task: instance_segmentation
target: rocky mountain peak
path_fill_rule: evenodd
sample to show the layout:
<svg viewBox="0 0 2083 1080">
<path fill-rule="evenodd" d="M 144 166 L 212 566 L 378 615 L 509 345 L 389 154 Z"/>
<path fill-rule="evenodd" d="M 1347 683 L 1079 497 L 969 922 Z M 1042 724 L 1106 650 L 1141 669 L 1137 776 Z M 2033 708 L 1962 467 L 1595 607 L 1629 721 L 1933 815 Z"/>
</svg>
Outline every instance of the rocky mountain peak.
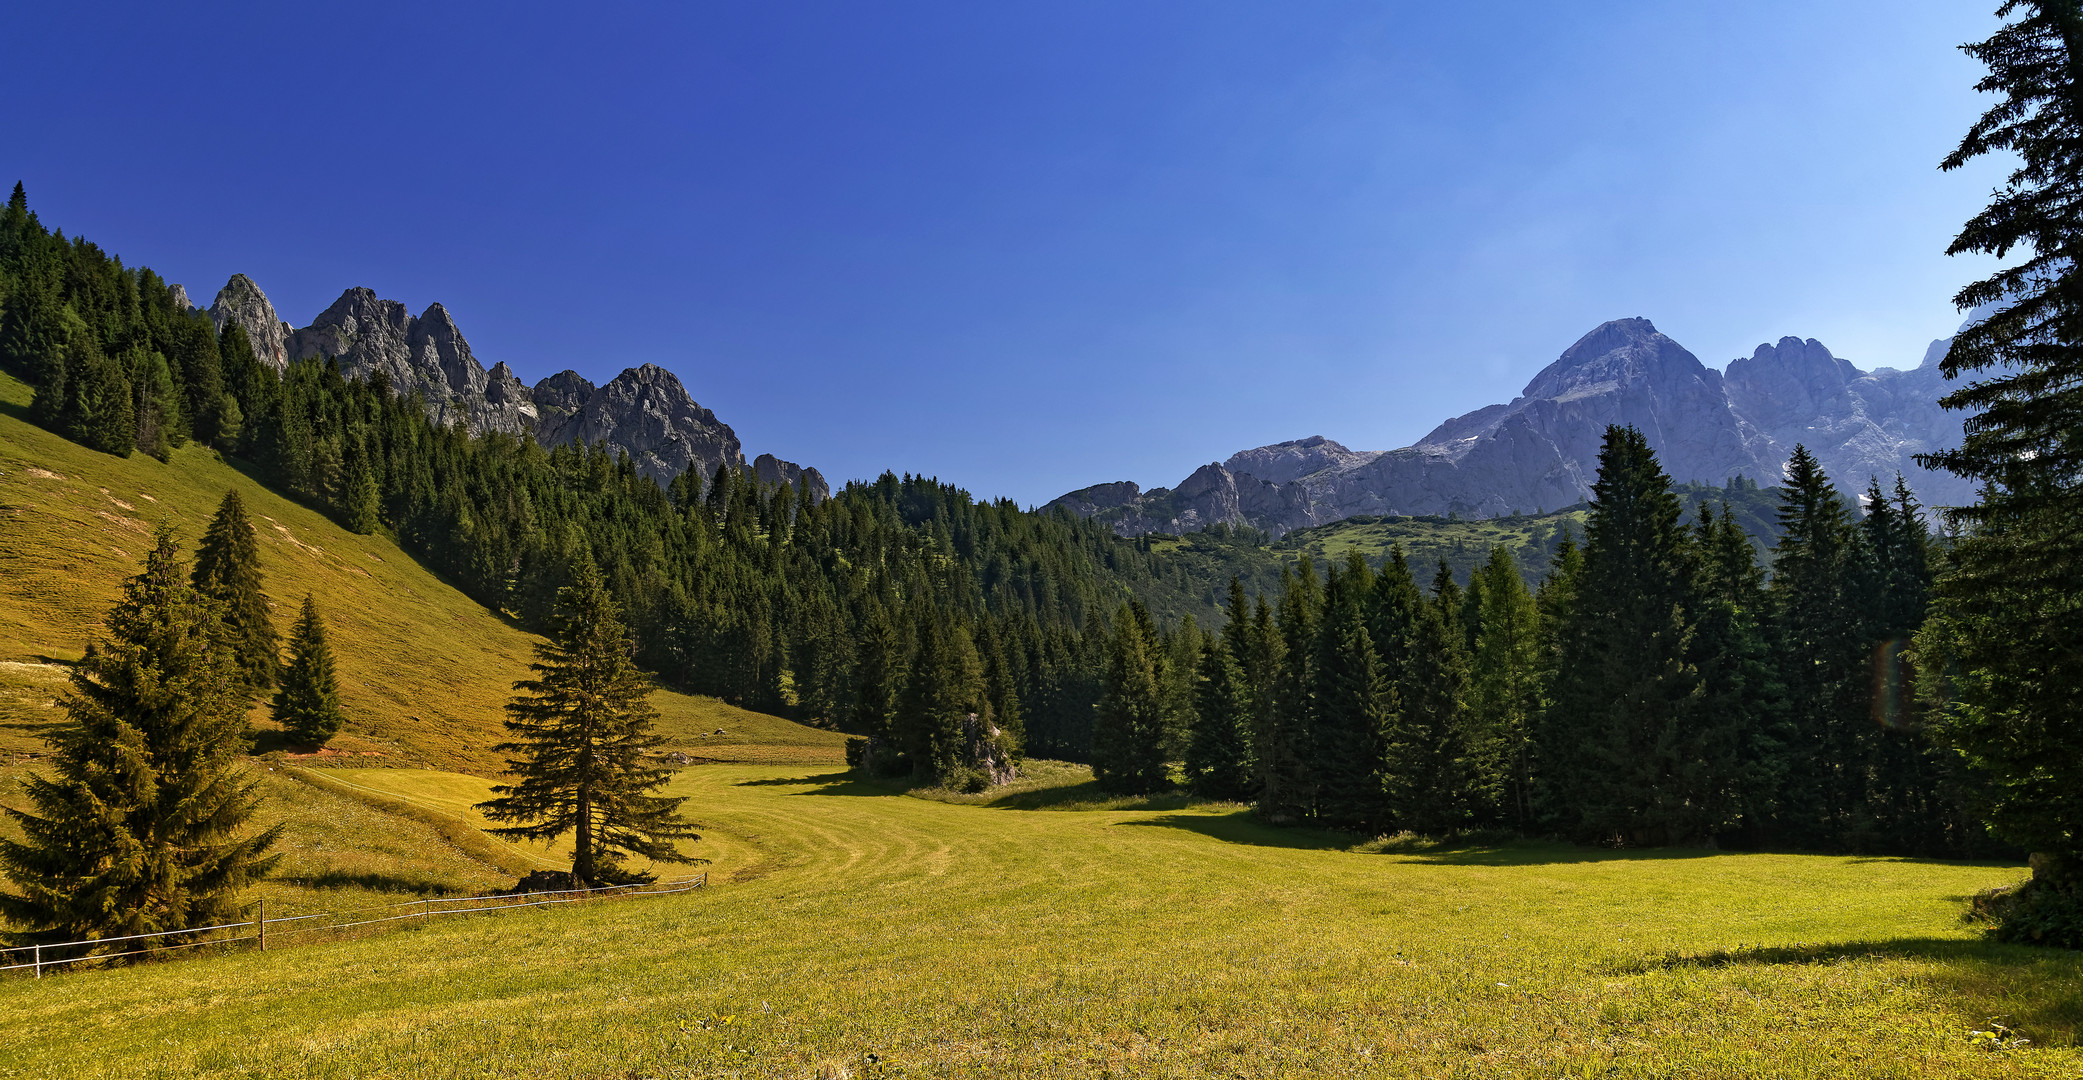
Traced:
<svg viewBox="0 0 2083 1080">
<path fill-rule="evenodd" d="M 799 466 L 795 463 L 782 460 L 771 454 L 761 454 L 753 461 L 752 472 L 762 483 L 802 488 L 813 502 L 820 502 L 829 497 L 830 491 L 829 483 L 816 468 Z"/>
<path fill-rule="evenodd" d="M 219 292 L 209 311 L 212 321 L 220 334 L 229 322 L 237 322 L 245 332 L 258 359 L 278 372 L 285 370 L 291 357 L 286 343 L 290 328 L 281 321 L 271 303 L 255 282 L 244 274 L 234 274 Z"/>
<path fill-rule="evenodd" d="M 1914 371 L 1861 371 L 1813 340 L 1787 336 L 1716 372 L 1642 318 L 1607 321 L 1583 336 L 1529 382 L 1522 396 L 1448 420 L 1411 447 L 1383 453 L 1355 452 L 1319 436 L 1240 452 L 1221 465 L 1202 466 L 1176 488 L 1141 489 L 1127 481 L 1079 489 L 1049 504 L 1107 521 L 1123 534 L 1191 531 L 1221 522 L 1281 532 L 1362 514 L 1498 516 L 1567 506 L 1588 498 L 1606 426 L 1627 424 L 1643 432 L 1674 480 L 1722 483 L 1736 475 L 1775 484 L 1796 442 L 1812 450 L 1843 491 L 1861 490 L 1870 475 L 1888 483 L 1899 469 L 1925 502 L 1953 506 L 1972 496 L 1956 479 L 1916 467 L 1913 455 L 1957 444 L 1961 423 L 1935 406 L 1943 385 L 1930 361 Z"/>
<path fill-rule="evenodd" d="M 195 307 L 182 284 L 175 283 L 168 286 L 169 296 L 171 302 L 176 309 L 184 313 L 193 311 Z"/>
<path fill-rule="evenodd" d="M 1662 384 L 1713 375 L 1688 351 L 1658 331 L 1648 319 L 1639 317 L 1607 321 L 1583 336 L 1550 365 L 1535 376 L 1522 391 L 1522 398 L 1564 400 L 1607 393 L 1651 383 Z"/>
<path fill-rule="evenodd" d="M 1366 463 L 1379 455 L 1380 451 L 1354 451 L 1333 440 L 1317 435 L 1302 439 L 1288 441 L 1238 452 L 1222 463 L 1227 470 L 1274 483 L 1284 483 L 1328 469 L 1350 469 Z"/>
<path fill-rule="evenodd" d="M 431 419 L 441 425 L 463 424 L 473 432 L 497 431 L 517 436 L 531 435 L 544 447 L 579 441 L 629 455 L 639 471 L 664 484 L 691 467 L 709 477 L 721 466 L 748 471 L 736 434 L 709 410 L 698 405 L 675 374 L 652 363 L 626 370 L 603 387 L 568 369 L 528 387 L 504 361 L 487 369 L 475 356 L 452 313 L 440 302 L 431 303 L 415 318 L 401 302 L 383 298 L 367 287 L 348 288 L 306 327 L 290 330 L 250 278 L 235 274 L 210 312 L 220 327 L 233 318 L 245 326 L 264 359 L 272 355 L 278 371 L 294 360 L 332 358 L 348 378 L 366 378 L 381 370 L 396 393 L 421 395 Z M 829 496 L 829 484 L 818 471 L 765 454 L 751 470 L 770 483 L 804 484 L 816 500 Z"/>
</svg>

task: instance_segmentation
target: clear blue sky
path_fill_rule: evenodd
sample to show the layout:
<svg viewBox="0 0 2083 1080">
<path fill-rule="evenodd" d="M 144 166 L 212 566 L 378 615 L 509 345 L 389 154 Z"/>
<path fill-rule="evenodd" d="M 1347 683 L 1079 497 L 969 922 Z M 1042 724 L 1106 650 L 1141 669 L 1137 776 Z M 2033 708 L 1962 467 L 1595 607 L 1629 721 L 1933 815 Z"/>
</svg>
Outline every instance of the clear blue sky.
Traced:
<svg viewBox="0 0 2083 1080">
<path fill-rule="evenodd" d="M 1607 318 L 1643 315 L 1715 367 L 1785 334 L 1814 337 L 1861 366 L 1908 366 L 1957 322 L 1948 297 L 1984 266 L 1941 253 L 1999 177 L 1988 167 L 1942 176 L 1934 167 L 1984 105 L 1958 44 L 1989 32 L 1995 0 L 1442 5 L 1387 2 L 994 3 L 566 5 L 18 4 L 0 35 L 0 180 L 23 179 L 42 218 L 185 284 L 203 304 L 232 272 L 251 274 L 298 326 L 355 284 L 419 308 L 445 302 L 486 364 L 505 359 L 529 382 L 570 366 L 599 381 L 646 360 L 671 368 L 757 452 L 815 464 L 837 479 L 910 469 L 1032 504 L 1095 481 L 1167 484 L 1237 449 L 1319 433 L 1363 449 L 1407 445 L 1445 417 L 1508 398 L 1584 331 Z"/>
</svg>

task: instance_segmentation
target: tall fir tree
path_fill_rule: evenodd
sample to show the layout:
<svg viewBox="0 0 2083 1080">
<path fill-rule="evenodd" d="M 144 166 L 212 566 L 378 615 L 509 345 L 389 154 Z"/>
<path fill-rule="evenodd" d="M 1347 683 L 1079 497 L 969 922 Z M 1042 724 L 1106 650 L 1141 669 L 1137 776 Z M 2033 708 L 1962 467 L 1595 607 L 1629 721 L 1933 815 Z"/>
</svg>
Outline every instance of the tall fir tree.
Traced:
<svg viewBox="0 0 2083 1080">
<path fill-rule="evenodd" d="M 1274 675 L 1259 742 L 1260 788 L 1259 812 L 1274 822 L 1302 820 L 1314 812 L 1316 791 L 1309 767 L 1311 756 L 1310 736 L 1314 726 L 1314 668 L 1322 590 L 1312 562 L 1305 555 L 1296 567 L 1283 573 L 1282 588 L 1274 621 L 1281 661 Z"/>
<path fill-rule="evenodd" d="M 1839 849 L 1863 836 L 1873 740 L 1867 708 L 1868 650 L 1858 586 L 1862 560 L 1858 533 L 1841 496 L 1810 452 L 1798 444 L 1788 464 L 1778 519 L 1781 535 L 1775 549 L 1770 587 L 1773 646 L 1787 705 L 1788 767 L 1779 840 L 1801 846 Z"/>
<path fill-rule="evenodd" d="M 1442 562 L 1435 577 L 1435 593 L 1415 605 L 1403 650 L 1399 710 L 1388 749 L 1389 803 L 1397 827 L 1435 835 L 1449 834 L 1473 823 L 1474 802 L 1471 796 L 1471 749 L 1466 711 L 1469 669 L 1461 620 L 1463 596 Z"/>
<path fill-rule="evenodd" d="M 1243 669 L 1220 636 L 1205 637 L 1196 671 L 1194 711 L 1183 765 L 1188 788 L 1195 794 L 1206 798 L 1230 801 L 1250 801 L 1258 791 L 1258 776 L 1251 743 L 1252 711 L 1248 684 Z"/>
<path fill-rule="evenodd" d="M 270 705 L 272 716 L 298 744 L 321 747 L 345 726 L 345 717 L 338 698 L 333 656 L 319 611 L 311 594 L 307 594 L 289 640 L 290 656 L 280 673 L 279 685 Z"/>
<path fill-rule="evenodd" d="M 1767 622 L 1769 615 L 1763 572 L 1750 538 L 1725 504 L 1719 514 L 1704 504 L 1697 509 L 1694 542 L 1698 568 L 1694 606 L 1694 658 L 1702 680 L 1702 711 L 1714 737 L 1703 744 L 1712 772 L 1726 781 L 1717 794 L 1731 808 L 1743 841 L 1753 848 L 1770 842 L 1788 775 L 1787 751 L 1790 739 L 1779 665 L 1774 662 Z"/>
<path fill-rule="evenodd" d="M 1363 563 L 1341 571 L 1334 567 L 1325 584 L 1324 602 L 1313 645 L 1309 769 L 1315 792 L 1317 819 L 1333 827 L 1361 831 L 1383 828 L 1391 822 L 1384 794 L 1385 740 L 1397 713 L 1397 699 L 1366 628 L 1361 598 L 1372 583 Z"/>
<path fill-rule="evenodd" d="M 550 641 L 536 646 L 535 677 L 516 682 L 505 725 L 515 738 L 494 748 L 509 755 L 508 770 L 518 781 L 493 787 L 496 797 L 478 806 L 490 820 L 512 823 L 489 831 L 510 839 L 551 840 L 570 832 L 575 840 L 571 876 L 576 888 L 650 880 L 652 875 L 629 872 L 621 863 L 626 854 L 662 863 L 689 863 L 675 841 L 700 838 L 678 815 L 685 798 L 654 795 L 674 774 L 651 759 L 664 740 L 653 728 L 657 714 L 648 700 L 653 687 L 631 658 L 629 638 L 599 570 L 588 559 L 573 569 L 572 583 L 560 592 Z"/>
<path fill-rule="evenodd" d="M 1479 597 L 1478 629 L 1472 658 L 1470 686 L 1472 795 L 1477 821 L 1489 825 L 1506 825 L 1526 832 L 1534 828 L 1532 732 L 1542 698 L 1539 616 L 1512 551 L 1499 545 L 1476 574 L 1470 593 Z"/>
<path fill-rule="evenodd" d="M 256 534 L 237 489 L 227 490 L 199 545 L 191 582 L 198 593 L 220 607 L 221 625 L 244 688 L 250 695 L 274 686 L 280 665 L 278 636 L 269 614 L 259 566 Z"/>
<path fill-rule="evenodd" d="M 1164 749 L 1171 721 L 1167 714 L 1163 652 L 1153 623 L 1143 606 L 1130 602 L 1117 615 L 1100 699 L 1095 709 L 1092 752 L 1094 776 L 1102 790 L 1132 794 L 1155 792 L 1171 785 Z"/>
<path fill-rule="evenodd" d="M 908 771 L 909 765 L 895 739 L 896 720 L 905 679 L 905 649 L 885 608 L 871 599 L 871 607 L 859 645 L 858 658 L 853 674 L 853 694 L 848 715 L 851 729 L 863 736 L 862 759 L 858 763 L 872 772 L 890 775 Z"/>
<path fill-rule="evenodd" d="M 1968 221 L 1947 250 L 2007 257 L 2005 268 L 1959 291 L 1954 302 L 1963 310 L 2008 304 L 1957 334 L 1940 366 L 1947 379 L 1978 376 L 1940 400 L 1944 407 L 1971 413 L 1959 448 L 1919 459 L 1979 484 L 1980 503 L 1948 511 L 1949 523 L 1960 532 L 1935 583 L 1933 611 L 1917 641 L 1920 668 L 1953 676 L 1929 681 L 1941 733 L 1978 775 L 1991 825 L 1997 835 L 2032 852 L 2034 876 L 2004 920 L 2003 932 L 2013 937 L 2083 947 L 2083 723 L 2074 704 L 2083 698 L 2083 439 L 2083 233 L 2083 18 L 2069 2 L 2015 0 L 1998 9 L 2006 25 L 1965 50 L 1989 69 L 1976 88 L 2000 96 L 1941 165 L 1952 171 L 1988 154 L 2016 155 L 2017 164 L 1983 211 Z"/>
<path fill-rule="evenodd" d="M 20 928 L 24 942 L 78 940 L 182 930 L 236 920 L 239 892 L 271 871 L 281 827 L 248 828 L 261 799 L 242 764 L 246 710 L 217 625 L 216 608 L 191 589 L 172 532 L 162 526 L 141 573 L 124 584 L 122 598 L 106 618 L 106 636 L 91 644 L 60 704 L 67 717 L 51 735 L 50 773 L 25 780 L 33 811 L 6 809 L 25 834 L 21 840 L 0 840 L 0 861 L 19 892 L 0 893 L 0 914 Z"/>
<path fill-rule="evenodd" d="M 1256 797 L 1259 785 L 1254 734 L 1256 713 L 1253 680 L 1245 664 L 1255 650 L 1251 632 L 1251 608 L 1239 579 L 1233 577 L 1229 588 L 1227 618 L 1222 633 L 1205 637 L 1196 672 L 1194 710 L 1184 769 L 1190 789 L 1203 797 L 1246 802 Z"/>
<path fill-rule="evenodd" d="M 1539 739 L 1552 827 L 1578 840 L 1652 845 L 1703 840 L 1724 824 L 1706 796 L 1713 786 L 1697 755 L 1701 684 L 1692 652 L 1689 606 L 1692 599 L 1691 554 L 1677 499 L 1641 432 L 1631 427 L 1611 426 L 1604 436 L 1581 569 L 1574 576 L 1551 704 L 1543 718 Z"/>
</svg>

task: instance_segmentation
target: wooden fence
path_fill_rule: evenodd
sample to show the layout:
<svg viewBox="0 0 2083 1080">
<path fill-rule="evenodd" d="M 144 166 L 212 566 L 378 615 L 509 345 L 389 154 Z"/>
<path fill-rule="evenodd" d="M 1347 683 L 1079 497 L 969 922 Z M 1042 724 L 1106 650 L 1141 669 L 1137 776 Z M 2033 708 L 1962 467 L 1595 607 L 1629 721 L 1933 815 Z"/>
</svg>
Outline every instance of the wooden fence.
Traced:
<svg viewBox="0 0 2083 1080">
<path fill-rule="evenodd" d="M 68 942 L 0 947 L 0 972 L 31 971 L 40 979 L 45 968 L 158 954 L 213 945 L 226 946 L 249 941 L 264 952 L 270 938 L 355 928 L 430 917 L 511 910 L 605 899 L 670 895 L 705 887 L 707 872 L 674 881 L 543 892 L 424 899 L 381 907 L 271 919 L 267 917 L 265 899 L 260 900 L 253 920 L 198 928 Z M 205 935 L 171 944 L 144 944 L 114 952 L 99 951 L 108 946 Z"/>
</svg>

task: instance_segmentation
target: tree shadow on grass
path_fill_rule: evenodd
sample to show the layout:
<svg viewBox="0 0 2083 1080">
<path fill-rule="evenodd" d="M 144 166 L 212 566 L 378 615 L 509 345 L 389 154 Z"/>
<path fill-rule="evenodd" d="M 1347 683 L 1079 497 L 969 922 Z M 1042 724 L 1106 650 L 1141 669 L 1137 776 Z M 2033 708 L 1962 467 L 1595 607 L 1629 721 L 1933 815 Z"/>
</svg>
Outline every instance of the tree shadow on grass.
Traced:
<svg viewBox="0 0 2083 1080">
<path fill-rule="evenodd" d="M 1853 961 L 1901 961 L 1930 963 L 1937 969 L 1920 975 L 1953 1001 L 1968 1022 L 1985 1031 L 1998 1023 L 2031 1040 L 2036 1047 L 2071 1047 L 2083 1040 L 2083 952 L 1967 939 L 1905 938 L 1898 939 L 1736 948 L 1693 954 L 1669 953 L 1620 965 L 1615 974 L 1637 974 L 1652 971 L 1835 964 Z"/>
<path fill-rule="evenodd" d="M 1224 842 L 1312 850 L 1343 850 L 1362 855 L 1385 855 L 1430 865 L 1523 866 L 1625 861 L 1636 862 L 1701 858 L 1727 854 L 1717 850 L 1693 848 L 1612 849 L 1581 847 L 1558 841 L 1516 840 L 1497 842 L 1411 838 L 1373 839 L 1335 830 L 1270 824 L 1241 809 L 1234 813 L 1218 815 L 1168 815 L 1127 823 L 1140 826 L 1176 828 L 1203 834 Z"/>
<path fill-rule="evenodd" d="M 741 780 L 733 786 L 746 787 L 793 787 L 812 786 L 808 790 L 793 793 L 797 795 L 812 795 L 856 797 L 901 795 L 904 790 L 885 781 L 870 779 L 849 770 L 808 776 L 794 776 Z"/>
<path fill-rule="evenodd" d="M 454 886 L 450 883 L 429 878 L 376 872 L 363 872 L 357 873 L 333 870 L 313 875 L 279 879 L 284 883 L 318 889 L 353 888 L 379 893 L 424 896 L 443 896 L 455 892 Z"/>
</svg>

